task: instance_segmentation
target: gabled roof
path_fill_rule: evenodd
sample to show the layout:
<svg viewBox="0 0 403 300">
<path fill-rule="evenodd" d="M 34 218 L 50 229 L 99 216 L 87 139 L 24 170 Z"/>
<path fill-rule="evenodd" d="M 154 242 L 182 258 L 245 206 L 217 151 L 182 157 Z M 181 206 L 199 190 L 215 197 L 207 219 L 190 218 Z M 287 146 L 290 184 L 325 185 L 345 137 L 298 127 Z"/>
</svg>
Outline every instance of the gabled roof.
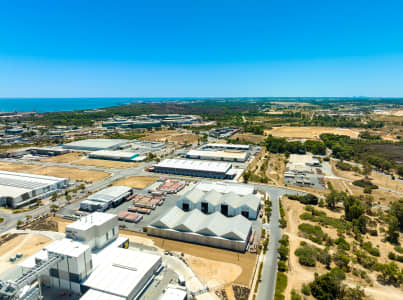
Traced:
<svg viewBox="0 0 403 300">
<path fill-rule="evenodd" d="M 185 194 L 183 199 L 185 200 L 185 199 L 193 203 L 197 203 L 201 201 L 201 200 L 204 196 L 204 193 L 201 191 L 197 189 L 192 189 L 192 190 L 188 192 Z"/>
<path fill-rule="evenodd" d="M 221 194 L 214 190 L 212 190 L 210 191 L 204 195 L 202 202 L 207 202 L 214 206 L 218 205 L 221 202 L 222 194 Z"/>
</svg>

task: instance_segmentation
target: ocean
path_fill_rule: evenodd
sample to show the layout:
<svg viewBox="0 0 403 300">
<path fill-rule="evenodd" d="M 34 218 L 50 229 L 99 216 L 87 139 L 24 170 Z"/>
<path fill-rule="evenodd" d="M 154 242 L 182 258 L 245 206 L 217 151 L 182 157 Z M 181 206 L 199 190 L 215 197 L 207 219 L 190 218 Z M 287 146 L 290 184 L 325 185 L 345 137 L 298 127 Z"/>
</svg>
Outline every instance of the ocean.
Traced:
<svg viewBox="0 0 403 300">
<path fill-rule="evenodd" d="M 21 112 L 26 111 L 48 112 L 63 111 L 80 110 L 101 108 L 128 104 L 142 102 L 158 102 L 170 100 L 175 100 L 171 98 L 97 98 L 0 98 L 0 112 L 10 112 L 17 111 Z"/>
</svg>

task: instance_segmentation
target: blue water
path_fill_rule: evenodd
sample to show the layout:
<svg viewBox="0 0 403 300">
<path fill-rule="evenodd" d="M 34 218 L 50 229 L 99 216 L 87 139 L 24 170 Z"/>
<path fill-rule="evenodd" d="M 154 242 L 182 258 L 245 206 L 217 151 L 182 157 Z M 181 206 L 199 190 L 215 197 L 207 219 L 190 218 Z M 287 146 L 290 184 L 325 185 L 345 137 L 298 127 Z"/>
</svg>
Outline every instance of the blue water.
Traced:
<svg viewBox="0 0 403 300">
<path fill-rule="evenodd" d="M 147 98 L 0 98 L 0 112 L 25 111 L 50 112 L 61 111 L 66 111 L 101 108 L 143 102 L 159 102 L 174 99 L 164 98 L 153 98 L 155 99 Z"/>
</svg>

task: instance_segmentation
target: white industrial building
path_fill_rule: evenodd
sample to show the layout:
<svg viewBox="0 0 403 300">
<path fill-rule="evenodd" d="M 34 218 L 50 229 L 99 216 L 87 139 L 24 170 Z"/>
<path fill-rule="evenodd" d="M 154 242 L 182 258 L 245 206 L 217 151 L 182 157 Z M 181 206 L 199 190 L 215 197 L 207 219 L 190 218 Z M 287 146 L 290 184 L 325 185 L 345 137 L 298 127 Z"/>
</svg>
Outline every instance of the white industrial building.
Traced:
<svg viewBox="0 0 403 300">
<path fill-rule="evenodd" d="M 15 281 L 11 282 L 0 281 L 0 298 L 5 295 L 15 296 L 26 284 L 30 285 L 40 276 L 41 285 L 75 293 L 81 295 L 83 300 L 132 300 L 137 299 L 140 295 L 149 285 L 162 268 L 162 256 L 144 253 L 127 249 L 129 245 L 128 238 L 118 237 L 118 231 L 117 216 L 103 213 L 94 213 L 71 224 L 66 227 L 66 238 L 54 241 L 39 252 L 20 263 L 24 273 Z M 39 295 L 38 285 L 32 285 L 30 295 Z"/>
<path fill-rule="evenodd" d="M 243 196 L 251 194 L 256 194 L 256 190 L 254 186 L 248 184 L 230 183 L 218 181 L 200 181 L 200 182 L 196 184 L 195 189 L 196 188 L 204 192 L 208 192 L 214 190 L 222 194 L 231 193 L 229 192 L 234 192 L 238 195 Z"/>
<path fill-rule="evenodd" d="M 84 217 L 79 220 L 73 223 L 66 226 L 66 237 L 80 242 L 89 246 L 93 250 L 100 249 L 110 242 L 118 237 L 118 219 L 117 215 L 96 212 Z"/>
<path fill-rule="evenodd" d="M 187 293 L 186 288 L 184 288 L 180 286 L 169 285 L 165 292 L 159 300 L 186 300 L 187 298 Z"/>
<path fill-rule="evenodd" d="M 126 151 L 121 151 L 117 150 L 113 151 L 109 150 L 98 150 L 100 151 L 95 151 L 88 154 L 89 158 L 100 159 L 108 160 L 125 161 L 131 162 L 132 161 L 137 157 L 139 156 L 139 153 L 132 152 Z"/>
<path fill-rule="evenodd" d="M 48 176 L 12 172 L 0 171 L 0 205 L 15 208 L 31 203 L 39 199 L 43 199 L 59 189 L 65 188 L 68 184 L 69 180 L 65 178 L 61 178 Z"/>
<path fill-rule="evenodd" d="M 232 144 L 214 143 L 209 143 L 211 144 L 206 144 L 201 147 L 202 150 L 207 149 L 226 150 L 236 150 L 249 151 L 250 149 L 250 145 Z"/>
<path fill-rule="evenodd" d="M 151 235 L 171 239 L 205 245 L 219 248 L 223 248 L 241 252 L 246 250 L 252 229 L 252 223 L 248 220 L 240 215 L 230 218 L 226 217 L 218 212 L 209 215 L 205 214 L 198 210 L 194 210 L 190 212 L 185 212 L 181 209 L 177 207 L 173 207 L 167 214 L 147 227 L 147 233 Z"/>
<path fill-rule="evenodd" d="M 96 193 L 88 197 L 80 203 L 80 210 L 93 212 L 94 211 L 105 211 L 111 207 L 115 207 L 122 203 L 126 198 L 132 194 L 133 189 L 125 186 L 111 186 Z"/>
<path fill-rule="evenodd" d="M 260 207 L 260 198 L 254 194 L 245 195 L 243 196 L 236 194 L 236 189 L 232 192 L 222 194 L 214 190 L 207 192 L 194 188 L 181 197 L 177 202 L 177 206 L 185 211 L 189 211 L 197 209 L 206 214 L 210 214 L 218 212 L 228 217 L 232 217 L 237 215 L 241 215 L 249 219 L 257 219 L 258 214 Z"/>
<path fill-rule="evenodd" d="M 194 159 L 209 160 L 227 161 L 236 162 L 244 162 L 248 160 L 249 154 L 247 151 L 233 150 L 204 150 L 198 149 L 200 150 L 191 150 L 186 154 L 186 158 Z"/>
<path fill-rule="evenodd" d="M 128 144 L 129 140 L 119 139 L 84 139 L 86 140 L 81 140 L 73 142 L 66 144 L 63 145 L 63 148 L 72 150 L 81 151 L 87 151 L 110 150 L 115 150 L 120 149 L 124 147 Z"/>
<path fill-rule="evenodd" d="M 161 173 L 173 174 L 189 176 L 214 178 L 221 179 L 230 178 L 235 175 L 231 173 L 232 165 L 231 163 L 218 162 L 206 161 L 190 160 L 176 159 L 164 159 L 164 160 L 155 165 L 154 166 L 154 171 Z"/>
</svg>

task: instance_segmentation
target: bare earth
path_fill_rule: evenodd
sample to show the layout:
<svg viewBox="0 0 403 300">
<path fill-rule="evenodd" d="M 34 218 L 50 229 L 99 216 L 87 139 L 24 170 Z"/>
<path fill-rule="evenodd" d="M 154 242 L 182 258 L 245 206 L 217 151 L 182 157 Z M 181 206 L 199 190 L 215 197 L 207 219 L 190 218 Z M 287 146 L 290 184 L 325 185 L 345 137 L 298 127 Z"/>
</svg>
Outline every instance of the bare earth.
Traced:
<svg viewBox="0 0 403 300">
<path fill-rule="evenodd" d="M 330 127 L 300 127 L 284 126 L 282 127 L 276 127 L 270 130 L 265 130 L 265 135 L 272 135 L 276 137 L 295 138 L 315 139 L 320 140 L 320 134 L 329 133 L 349 136 L 353 138 L 357 138 L 359 134 L 359 129 L 349 129 Z"/>
<path fill-rule="evenodd" d="M 113 185 L 116 185 L 125 186 L 138 189 L 142 189 L 151 184 L 155 182 L 157 179 L 156 177 L 140 176 L 133 176 L 116 181 Z"/>
<path fill-rule="evenodd" d="M 160 131 L 156 131 L 148 134 L 144 137 L 140 138 L 140 140 L 151 141 L 168 142 L 193 144 L 198 142 L 198 136 L 194 134 L 190 133 L 182 133 L 177 130 L 162 130 Z"/>
<path fill-rule="evenodd" d="M 83 154 L 78 152 L 73 152 L 69 153 L 57 156 L 46 158 L 41 161 L 45 162 L 64 163 L 71 163 L 82 158 L 83 156 Z"/>
<path fill-rule="evenodd" d="M 26 172 L 31 169 L 39 167 L 36 165 L 24 164 L 14 163 L 4 162 L 0 162 L 0 170 L 4 171 L 13 172 Z"/>
<path fill-rule="evenodd" d="M 213 288 L 221 285 L 225 285 L 234 282 L 236 278 L 238 278 L 242 272 L 242 269 L 239 265 L 212 260 L 193 256 L 189 255 L 185 255 L 185 259 L 186 261 L 194 272 L 202 281 L 205 284 L 210 288 Z"/>
<path fill-rule="evenodd" d="M 51 241 L 50 239 L 41 235 L 33 234 L 21 234 L 9 241 L 0 246 L 0 272 L 3 272 L 10 268 L 17 263 L 21 262 L 29 256 L 37 252 L 50 243 Z M 16 255 L 17 253 L 21 253 L 24 255 L 22 259 L 14 263 L 9 262 L 9 258 Z"/>
<path fill-rule="evenodd" d="M 110 176 L 110 173 L 99 171 L 85 170 L 72 168 L 62 167 L 55 167 L 45 167 L 37 169 L 30 171 L 30 173 L 41 175 L 44 175 L 60 177 L 66 177 L 73 180 L 92 181 L 90 182 L 98 181 Z"/>
<path fill-rule="evenodd" d="M 107 168 L 116 169 L 123 169 L 132 168 L 137 166 L 139 165 L 133 162 L 127 162 L 117 161 L 98 159 L 94 159 L 90 158 L 92 159 L 85 159 L 79 160 L 74 162 L 75 165 L 80 165 L 91 166 Z"/>
<path fill-rule="evenodd" d="M 258 135 L 250 133 L 237 133 L 230 138 L 232 139 L 238 139 L 244 141 L 258 144 L 259 143 L 263 141 L 266 137 L 263 135 Z"/>
</svg>

